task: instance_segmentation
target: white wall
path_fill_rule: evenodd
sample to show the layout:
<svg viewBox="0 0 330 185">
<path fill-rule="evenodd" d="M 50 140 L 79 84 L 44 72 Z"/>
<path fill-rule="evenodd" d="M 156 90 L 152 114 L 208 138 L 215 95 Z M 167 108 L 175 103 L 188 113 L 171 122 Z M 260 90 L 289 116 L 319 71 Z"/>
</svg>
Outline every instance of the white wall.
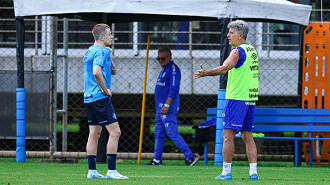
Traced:
<svg viewBox="0 0 330 185">
<path fill-rule="evenodd" d="M 260 79 L 260 95 L 297 95 L 298 79 L 298 67 L 299 61 L 295 57 L 291 59 L 271 58 L 267 59 L 262 56 L 259 60 L 261 81 Z M 199 67 L 200 63 L 203 63 L 204 68 L 209 69 L 219 65 L 219 57 L 216 56 L 208 58 L 190 58 L 186 57 L 182 58 L 176 58 L 173 56 L 174 61 L 180 69 L 182 78 L 180 90 L 181 94 L 217 94 L 219 86 L 219 76 L 211 77 L 207 77 L 195 80 L 193 78 L 193 74 Z M 113 57 L 117 70 L 117 75 L 113 76 L 111 89 L 114 93 L 135 94 L 139 94 L 143 92 L 144 75 L 145 67 L 145 57 L 136 57 L 132 56 L 130 57 Z M 68 89 L 69 93 L 82 93 L 84 89 L 83 76 L 83 62 L 82 57 L 73 57 L 69 56 Z M 42 56 L 33 56 L 25 58 L 25 71 L 46 71 L 50 69 L 49 64 L 50 59 L 47 54 Z M 161 68 L 156 60 L 150 56 L 148 68 L 147 93 L 153 94 L 156 81 Z M 0 57 L 1 65 L 1 70 L 16 70 L 17 66 L 15 56 L 9 56 L 7 57 Z M 58 91 L 61 92 L 63 88 L 63 70 L 62 66 L 63 62 L 61 57 L 58 58 Z"/>
</svg>

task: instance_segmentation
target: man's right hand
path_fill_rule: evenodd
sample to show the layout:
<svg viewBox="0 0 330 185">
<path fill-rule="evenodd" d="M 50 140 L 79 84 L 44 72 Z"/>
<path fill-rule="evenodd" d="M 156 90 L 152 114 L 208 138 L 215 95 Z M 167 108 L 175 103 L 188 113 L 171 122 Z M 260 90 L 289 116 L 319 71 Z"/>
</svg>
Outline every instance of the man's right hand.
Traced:
<svg viewBox="0 0 330 185">
<path fill-rule="evenodd" d="M 194 73 L 194 78 L 196 79 L 206 76 L 206 70 L 207 69 L 203 68 L 202 64 L 200 64 L 201 69 L 199 71 L 198 69 L 196 73 Z"/>
</svg>

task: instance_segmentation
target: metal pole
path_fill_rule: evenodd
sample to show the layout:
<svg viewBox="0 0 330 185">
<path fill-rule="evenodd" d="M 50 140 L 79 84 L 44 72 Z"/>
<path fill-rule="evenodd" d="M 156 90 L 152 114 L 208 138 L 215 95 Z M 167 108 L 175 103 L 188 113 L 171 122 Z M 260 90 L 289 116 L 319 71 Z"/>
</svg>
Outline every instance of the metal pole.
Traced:
<svg viewBox="0 0 330 185">
<path fill-rule="evenodd" d="M 192 71 L 191 69 L 192 73 L 191 78 L 192 78 L 191 89 L 192 94 L 194 94 L 194 92 L 195 80 L 193 75 L 195 70 L 195 62 L 194 58 L 192 54 L 192 23 L 193 22 L 189 21 L 189 55 L 192 61 L 192 69 L 191 67 Z"/>
<path fill-rule="evenodd" d="M 139 55 L 138 46 L 138 22 L 133 22 L 133 50 L 134 56 L 138 56 Z"/>
<path fill-rule="evenodd" d="M 321 24 L 323 24 L 323 1 L 321 0 Z"/>
<path fill-rule="evenodd" d="M 302 80 L 303 72 L 303 67 L 304 63 L 303 58 L 303 46 L 304 40 L 303 42 L 304 36 L 304 32 L 305 26 L 300 26 L 299 35 L 299 60 L 298 85 L 298 94 L 297 107 L 305 108 L 302 102 L 302 90 L 303 78 Z M 295 158 L 296 162 L 295 160 L 297 166 L 301 166 L 301 162 L 302 158 L 301 156 L 302 146 L 302 142 L 299 142 L 297 139 L 296 141 L 296 147 Z M 301 133 L 296 132 L 295 135 L 295 137 L 301 137 Z"/>
<path fill-rule="evenodd" d="M 50 84 L 51 90 L 50 95 L 51 105 L 51 117 L 50 122 L 51 128 L 50 149 L 51 159 L 53 158 L 53 154 L 58 151 L 57 150 L 57 129 L 56 131 L 57 123 L 57 72 L 57 17 L 51 17 L 50 21 L 51 23 L 51 41 L 52 43 L 50 44 L 51 48 L 50 53 L 50 59 L 51 77 Z"/>
<path fill-rule="evenodd" d="M 192 24 L 190 20 L 189 23 L 189 56 L 192 56 Z"/>
<path fill-rule="evenodd" d="M 114 56 L 115 54 L 115 39 L 114 40 L 113 38 L 111 48 L 112 50 L 111 55 Z M 114 38 L 115 38 L 115 23 L 112 23 L 111 28 L 112 34 Z"/>
<path fill-rule="evenodd" d="M 143 100 L 142 105 L 141 121 L 140 136 L 139 143 L 138 160 L 138 164 L 140 164 L 142 148 L 143 138 L 144 120 L 145 110 L 146 92 L 147 73 L 148 67 L 149 50 L 150 46 L 150 34 L 148 34 L 147 48 L 146 61 L 145 71 L 144 82 Z"/>
<path fill-rule="evenodd" d="M 271 26 L 270 28 L 270 23 L 267 23 L 267 57 L 270 58 L 270 30 Z"/>
<path fill-rule="evenodd" d="M 42 38 L 41 42 L 41 46 L 42 54 L 46 55 L 49 54 L 50 42 L 50 35 L 51 25 L 48 23 L 51 21 L 51 17 L 49 16 L 42 16 L 42 29 L 41 38 Z"/>
<path fill-rule="evenodd" d="M 64 18 L 63 27 L 63 47 L 64 51 L 63 66 L 63 108 L 64 112 L 62 116 L 63 125 L 62 136 L 62 151 L 67 151 L 67 126 L 68 106 L 68 18 Z"/>
<path fill-rule="evenodd" d="M 35 55 L 38 55 L 38 16 L 35 16 Z"/>
</svg>

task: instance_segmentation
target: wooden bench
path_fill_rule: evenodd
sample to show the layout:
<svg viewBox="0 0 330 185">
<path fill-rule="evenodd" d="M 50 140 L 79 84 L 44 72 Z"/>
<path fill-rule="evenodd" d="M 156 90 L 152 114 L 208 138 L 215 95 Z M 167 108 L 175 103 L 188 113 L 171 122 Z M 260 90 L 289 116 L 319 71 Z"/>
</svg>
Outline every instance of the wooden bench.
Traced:
<svg viewBox="0 0 330 185">
<path fill-rule="evenodd" d="M 312 166 L 313 157 L 313 153 L 312 140 L 330 140 L 330 138 L 313 138 L 313 132 L 330 132 L 330 109 L 312 109 L 290 108 L 256 108 L 255 115 L 256 115 L 255 122 L 255 132 L 307 132 L 309 136 L 307 137 L 254 137 L 254 139 L 274 139 L 295 140 L 295 166 L 298 166 L 299 153 L 298 148 L 298 141 L 309 141 L 309 150 L 311 155 L 309 155 L 309 165 Z M 216 117 L 217 108 L 207 108 L 207 118 L 208 120 Z M 207 143 L 204 143 L 204 164 L 207 165 Z M 223 137 L 221 136 L 215 136 L 218 137 Z"/>
</svg>

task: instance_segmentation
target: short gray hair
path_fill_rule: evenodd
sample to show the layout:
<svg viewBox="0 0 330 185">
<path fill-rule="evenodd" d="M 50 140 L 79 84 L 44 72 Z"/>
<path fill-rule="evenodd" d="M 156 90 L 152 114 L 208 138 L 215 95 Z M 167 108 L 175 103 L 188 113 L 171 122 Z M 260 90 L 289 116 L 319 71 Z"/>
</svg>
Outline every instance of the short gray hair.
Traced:
<svg viewBox="0 0 330 185">
<path fill-rule="evenodd" d="M 166 48 L 160 48 L 158 51 L 158 53 L 164 52 L 168 52 L 167 53 L 168 56 L 172 56 L 171 50 L 169 48 L 165 47 Z"/>
<path fill-rule="evenodd" d="M 249 29 L 249 27 L 247 23 L 245 21 L 241 20 L 235 20 L 237 21 L 233 21 L 229 23 L 227 27 L 230 28 L 235 28 L 236 30 L 239 34 L 243 34 L 244 39 L 246 40 Z"/>
</svg>

